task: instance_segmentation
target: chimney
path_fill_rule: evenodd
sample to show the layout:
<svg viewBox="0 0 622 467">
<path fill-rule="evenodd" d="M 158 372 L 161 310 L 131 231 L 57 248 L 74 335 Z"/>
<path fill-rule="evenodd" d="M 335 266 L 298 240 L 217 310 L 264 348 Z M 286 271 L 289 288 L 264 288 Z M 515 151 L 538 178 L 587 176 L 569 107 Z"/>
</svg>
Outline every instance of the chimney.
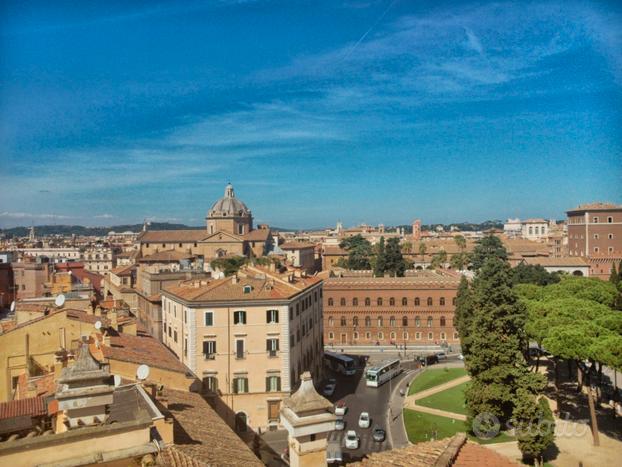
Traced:
<svg viewBox="0 0 622 467">
<path fill-rule="evenodd" d="M 237 284 L 239 281 L 237 274 L 235 274 L 233 275 L 231 280 L 232 284 Z"/>
<path fill-rule="evenodd" d="M 118 331 L 118 315 L 117 311 L 114 307 L 107 315 L 110 320 L 110 324 L 112 328 L 116 331 Z"/>
</svg>

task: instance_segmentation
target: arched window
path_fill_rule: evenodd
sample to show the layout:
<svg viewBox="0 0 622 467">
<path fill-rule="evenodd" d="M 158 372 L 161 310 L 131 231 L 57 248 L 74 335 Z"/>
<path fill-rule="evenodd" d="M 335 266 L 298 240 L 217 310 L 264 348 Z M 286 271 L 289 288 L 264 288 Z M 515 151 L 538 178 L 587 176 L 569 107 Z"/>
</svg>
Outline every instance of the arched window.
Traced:
<svg viewBox="0 0 622 467">
<path fill-rule="evenodd" d="M 402 306 L 407 306 L 408 302 L 407 298 L 405 297 L 403 297 L 402 300 Z"/>
<path fill-rule="evenodd" d="M 378 316 L 377 321 L 377 323 L 378 327 L 382 327 L 383 325 L 383 320 L 382 316 Z"/>
<path fill-rule="evenodd" d="M 433 304 L 433 299 L 430 297 L 428 297 L 427 300 L 427 306 L 432 306 Z"/>
<path fill-rule="evenodd" d="M 334 321 L 332 316 L 329 316 L 328 320 L 328 324 L 329 326 L 333 326 L 334 325 Z"/>
<path fill-rule="evenodd" d="M 372 339 L 371 338 L 371 334 L 369 331 L 365 333 L 365 338 L 368 340 Z"/>
<path fill-rule="evenodd" d="M 445 332 L 441 332 L 440 335 L 440 339 L 443 341 L 447 340 L 446 339 L 446 334 Z"/>
<path fill-rule="evenodd" d="M 415 306 L 420 306 L 420 298 L 418 297 L 416 297 L 414 302 Z"/>
<path fill-rule="evenodd" d="M 237 432 L 246 432 L 247 430 L 247 415 L 243 412 L 238 412 L 235 417 L 235 428 Z"/>
<path fill-rule="evenodd" d="M 431 340 L 429 341 L 433 340 L 433 334 L 434 333 L 430 332 L 428 334 L 428 340 Z"/>
<path fill-rule="evenodd" d="M 445 304 L 445 298 L 443 297 L 441 297 L 439 302 L 440 306 L 444 306 Z"/>
<path fill-rule="evenodd" d="M 342 316 L 340 320 L 340 324 L 343 328 L 344 327 L 346 326 L 346 317 L 344 316 Z"/>
<path fill-rule="evenodd" d="M 408 318 L 407 316 L 403 316 L 402 321 L 402 326 L 406 327 L 407 325 L 408 327 Z"/>
<path fill-rule="evenodd" d="M 458 337 L 458 332 L 454 332 L 453 335 L 454 340 L 457 340 L 459 336 Z"/>
<path fill-rule="evenodd" d="M 383 332 L 379 331 L 381 332 L 378 332 L 378 338 L 379 340 L 383 340 L 384 338 Z"/>
<path fill-rule="evenodd" d="M 427 319 L 427 327 L 432 327 L 433 321 L 433 319 L 430 315 Z"/>
<path fill-rule="evenodd" d="M 333 298 L 328 298 L 328 306 L 332 306 L 334 305 L 334 301 Z"/>
<path fill-rule="evenodd" d="M 380 296 L 378 299 L 377 297 L 377 306 L 382 306 L 383 302 L 383 300 Z"/>
<path fill-rule="evenodd" d="M 390 335 L 390 339 L 393 341 L 397 340 L 396 339 L 396 334 L 395 332 L 391 332 Z"/>
<path fill-rule="evenodd" d="M 392 327 L 394 327 L 396 325 L 396 321 L 394 316 L 391 316 L 390 319 L 389 325 Z"/>
<path fill-rule="evenodd" d="M 409 339 L 409 335 L 408 332 L 404 331 L 403 334 L 403 338 L 404 340 L 408 340 Z"/>
<path fill-rule="evenodd" d="M 352 301 L 352 305 L 354 306 L 358 306 L 358 298 L 353 298 Z"/>
<path fill-rule="evenodd" d="M 346 299 L 342 297 L 340 300 L 340 304 L 341 306 L 345 306 L 346 304 Z"/>
<path fill-rule="evenodd" d="M 420 340 L 421 338 L 421 334 L 420 332 L 416 332 L 415 337 L 416 340 Z"/>
<path fill-rule="evenodd" d="M 353 334 L 353 340 L 358 340 L 359 338 L 359 333 L 355 331 Z"/>
<path fill-rule="evenodd" d="M 334 338 L 334 334 L 333 332 L 329 332 L 329 340 L 333 340 Z"/>
<path fill-rule="evenodd" d="M 358 326 L 359 322 L 358 324 L 358 318 L 359 317 L 355 316 L 353 318 L 353 326 Z"/>
<path fill-rule="evenodd" d="M 389 301 L 389 305 L 391 306 L 395 306 L 395 299 L 394 297 L 390 297 Z"/>
<path fill-rule="evenodd" d="M 441 327 L 445 327 L 446 325 L 446 318 L 443 316 L 441 316 L 440 319 L 440 325 Z"/>
<path fill-rule="evenodd" d="M 365 327 L 371 327 L 371 320 L 370 316 L 366 316 L 365 319 Z"/>
<path fill-rule="evenodd" d="M 416 327 L 420 327 L 421 325 L 421 320 L 419 316 L 415 317 L 415 325 Z"/>
<path fill-rule="evenodd" d="M 366 297 L 365 300 L 365 306 L 370 306 L 371 302 L 370 298 L 368 297 Z"/>
</svg>

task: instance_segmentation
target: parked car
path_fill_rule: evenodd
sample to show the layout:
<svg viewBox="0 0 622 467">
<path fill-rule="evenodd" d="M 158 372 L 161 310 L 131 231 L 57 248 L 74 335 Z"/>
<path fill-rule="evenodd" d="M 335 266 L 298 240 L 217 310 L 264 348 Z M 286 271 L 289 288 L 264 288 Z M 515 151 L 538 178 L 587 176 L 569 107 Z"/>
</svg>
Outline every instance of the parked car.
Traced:
<svg viewBox="0 0 622 467">
<path fill-rule="evenodd" d="M 335 430 L 339 431 L 343 431 L 345 428 L 345 422 L 342 418 L 338 418 L 336 421 L 335 426 Z"/>
<path fill-rule="evenodd" d="M 460 360 L 464 360 L 464 357 L 462 353 L 458 355 L 458 359 Z"/>
<path fill-rule="evenodd" d="M 369 428 L 370 426 L 371 420 L 368 412 L 362 412 L 359 417 L 358 424 L 360 428 Z"/>
<path fill-rule="evenodd" d="M 332 396 L 334 393 L 336 388 L 336 384 L 334 383 L 329 383 L 324 386 L 323 391 L 322 391 L 324 396 Z"/>
<path fill-rule="evenodd" d="M 345 415 L 347 411 L 347 407 L 345 401 L 342 400 L 336 403 L 334 414 L 338 416 L 343 416 Z"/>
<path fill-rule="evenodd" d="M 386 434 L 385 430 L 378 426 L 375 426 L 373 430 L 373 434 L 372 434 L 374 441 L 378 442 L 382 442 L 386 439 Z"/>
<path fill-rule="evenodd" d="M 349 449 L 358 449 L 359 445 L 359 437 L 355 431 L 354 430 L 350 430 L 346 432 L 345 443 L 345 447 Z"/>
<path fill-rule="evenodd" d="M 440 360 L 446 360 L 447 358 L 447 354 L 444 352 L 438 352 L 436 355 L 437 359 Z"/>
<path fill-rule="evenodd" d="M 343 463 L 343 458 L 342 451 L 340 445 L 335 443 L 332 443 L 327 446 L 327 463 Z"/>
</svg>

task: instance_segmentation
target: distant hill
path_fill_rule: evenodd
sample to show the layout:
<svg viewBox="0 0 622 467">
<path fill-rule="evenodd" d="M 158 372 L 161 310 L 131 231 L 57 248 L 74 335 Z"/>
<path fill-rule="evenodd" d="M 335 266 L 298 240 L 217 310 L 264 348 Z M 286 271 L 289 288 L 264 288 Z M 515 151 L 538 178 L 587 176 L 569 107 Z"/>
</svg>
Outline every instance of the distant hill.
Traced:
<svg viewBox="0 0 622 467">
<path fill-rule="evenodd" d="M 72 235 L 70 234 L 89 236 L 106 236 L 110 231 L 114 231 L 118 233 L 127 231 L 138 232 L 142 231 L 143 224 L 128 224 L 126 225 L 118 225 L 107 227 L 88 227 L 77 225 L 45 225 L 35 226 L 35 232 L 37 236 L 64 235 Z M 189 226 L 182 224 L 162 223 L 152 222 L 149 227 L 149 230 L 166 230 L 189 229 L 203 229 L 204 227 Z M 0 233 L 4 234 L 8 237 L 23 237 L 28 236 L 29 231 L 29 227 L 13 227 L 15 228 L 0 229 Z"/>
<path fill-rule="evenodd" d="M 127 231 L 138 232 L 142 231 L 143 224 L 129 224 L 125 225 L 118 225 L 106 227 L 88 227 L 77 225 L 45 225 L 35 226 L 35 232 L 38 237 L 56 235 L 70 235 L 74 234 L 80 236 L 106 236 L 111 230 L 118 233 Z M 149 230 L 162 230 L 205 229 L 205 226 L 188 226 L 184 224 L 163 223 L 153 222 L 149 225 Z M 0 234 L 4 234 L 7 238 L 18 237 L 26 237 L 29 233 L 29 227 L 12 227 L 14 228 L 0 229 Z M 270 227 L 272 231 L 289 231 L 291 230 L 277 227 Z"/>
<path fill-rule="evenodd" d="M 500 220 L 488 220 L 481 223 L 475 223 L 465 222 L 446 224 L 422 224 L 422 230 L 434 230 L 438 225 L 442 226 L 445 231 L 449 231 L 452 226 L 462 231 L 482 231 L 490 229 L 503 229 L 504 222 Z M 404 228 L 406 233 L 412 233 L 412 225 L 401 225 L 396 227 Z"/>
</svg>

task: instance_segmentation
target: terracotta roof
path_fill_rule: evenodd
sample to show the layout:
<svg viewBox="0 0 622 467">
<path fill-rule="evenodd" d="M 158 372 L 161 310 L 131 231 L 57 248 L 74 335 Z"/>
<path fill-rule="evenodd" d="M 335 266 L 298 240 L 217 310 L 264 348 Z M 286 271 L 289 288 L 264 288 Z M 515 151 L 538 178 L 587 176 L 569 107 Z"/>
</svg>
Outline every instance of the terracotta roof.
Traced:
<svg viewBox="0 0 622 467">
<path fill-rule="evenodd" d="M 459 433 L 451 437 L 438 440 L 413 444 L 406 447 L 371 454 L 360 461 L 348 465 L 371 467 L 400 466 L 407 467 L 428 467 L 445 466 L 468 467 L 518 467 L 518 464 L 487 447 L 466 440 L 464 433 Z"/>
<path fill-rule="evenodd" d="M 189 243 L 197 242 L 202 240 L 208 236 L 206 229 L 189 229 L 187 230 L 173 230 L 151 231 L 147 231 L 140 234 L 137 239 L 141 243 L 164 243 L 168 242 Z"/>
<path fill-rule="evenodd" d="M 307 242 L 297 242 L 293 241 L 295 242 L 288 242 L 281 245 L 280 248 L 284 250 L 288 250 L 309 249 L 313 249 L 317 246 L 315 244 Z"/>
<path fill-rule="evenodd" d="M 13 320 L 3 320 L 1 321 L 0 322 L 0 328 L 2 333 L 4 333 L 9 331 L 16 327 L 17 323 Z"/>
<path fill-rule="evenodd" d="M 34 397 L 30 398 L 0 403 L 0 420 L 23 416 L 30 416 L 32 417 L 43 416 L 47 414 L 47 407 L 43 397 Z"/>
<path fill-rule="evenodd" d="M 594 203 L 589 203 L 580 205 L 575 208 L 566 212 L 568 213 L 576 211 L 584 211 L 607 210 L 622 210 L 622 205 L 618 205 L 611 203 L 596 202 Z"/>
<path fill-rule="evenodd" d="M 323 249 L 323 255 L 326 256 L 347 256 L 348 252 L 344 249 L 343 249 L 338 246 L 329 245 L 325 245 Z"/>
<path fill-rule="evenodd" d="M 160 251 L 142 258 L 138 259 L 138 263 L 147 262 L 156 262 L 177 261 L 194 258 L 195 256 L 189 253 L 186 253 L 175 250 L 166 250 L 164 251 Z"/>
<path fill-rule="evenodd" d="M 287 276 L 271 273 L 258 267 L 246 269 L 247 273 L 238 273 L 238 277 L 229 277 L 208 281 L 188 281 L 176 286 L 168 287 L 162 292 L 166 295 L 171 295 L 187 301 L 203 302 L 208 301 L 247 300 L 280 300 L 292 298 L 307 288 L 318 283 L 322 280 L 314 276 L 304 278 L 294 277 L 292 283 L 288 282 Z M 250 290 L 245 293 L 245 286 L 250 286 Z"/>
<path fill-rule="evenodd" d="M 242 465 L 251 467 L 264 465 L 204 399 L 196 393 L 177 391 L 166 388 L 163 393 L 169 409 L 162 412 L 168 412 L 174 417 L 174 446 L 166 449 L 161 453 L 161 461 L 166 465 L 174 467 L 189 466 L 237 466 Z"/>
<path fill-rule="evenodd" d="M 377 277 L 365 276 L 331 277 L 324 282 L 324 290 L 347 288 L 357 289 L 369 287 L 387 289 L 397 289 L 427 287 L 436 287 L 457 288 L 460 282 L 460 276 L 456 274 L 445 271 L 423 270 L 412 272 L 407 277 Z"/>
<path fill-rule="evenodd" d="M 35 396 L 44 396 L 55 393 L 56 388 L 55 375 L 53 371 L 42 376 L 28 378 L 25 373 L 18 376 L 18 387 L 19 399 L 23 399 L 34 392 Z"/>
<path fill-rule="evenodd" d="M 250 232 L 243 236 L 243 239 L 247 241 L 266 241 L 270 237 L 271 233 L 270 229 L 255 229 L 250 231 Z"/>
<path fill-rule="evenodd" d="M 18 312 L 43 313 L 48 312 L 54 307 L 49 303 L 36 303 L 30 302 L 16 301 L 15 311 Z"/>
<path fill-rule="evenodd" d="M 128 362 L 138 364 L 145 364 L 154 367 L 185 374 L 191 371 L 178 360 L 176 356 L 164 345 L 149 335 L 141 333 L 135 336 L 123 333 L 118 333 L 110 336 L 110 346 L 102 346 L 104 357 L 109 359 Z"/>
<path fill-rule="evenodd" d="M 128 265 L 126 266 L 120 266 L 115 268 L 111 270 L 111 273 L 116 275 L 119 276 L 127 276 L 131 275 L 131 273 L 132 269 L 136 269 L 134 265 Z"/>
<path fill-rule="evenodd" d="M 585 258 L 581 257 L 561 257 L 557 258 L 553 257 L 527 257 L 529 258 L 524 258 L 524 262 L 531 265 L 540 265 L 544 267 L 556 267 L 554 266 L 563 267 L 589 267 L 589 264 Z"/>
</svg>

